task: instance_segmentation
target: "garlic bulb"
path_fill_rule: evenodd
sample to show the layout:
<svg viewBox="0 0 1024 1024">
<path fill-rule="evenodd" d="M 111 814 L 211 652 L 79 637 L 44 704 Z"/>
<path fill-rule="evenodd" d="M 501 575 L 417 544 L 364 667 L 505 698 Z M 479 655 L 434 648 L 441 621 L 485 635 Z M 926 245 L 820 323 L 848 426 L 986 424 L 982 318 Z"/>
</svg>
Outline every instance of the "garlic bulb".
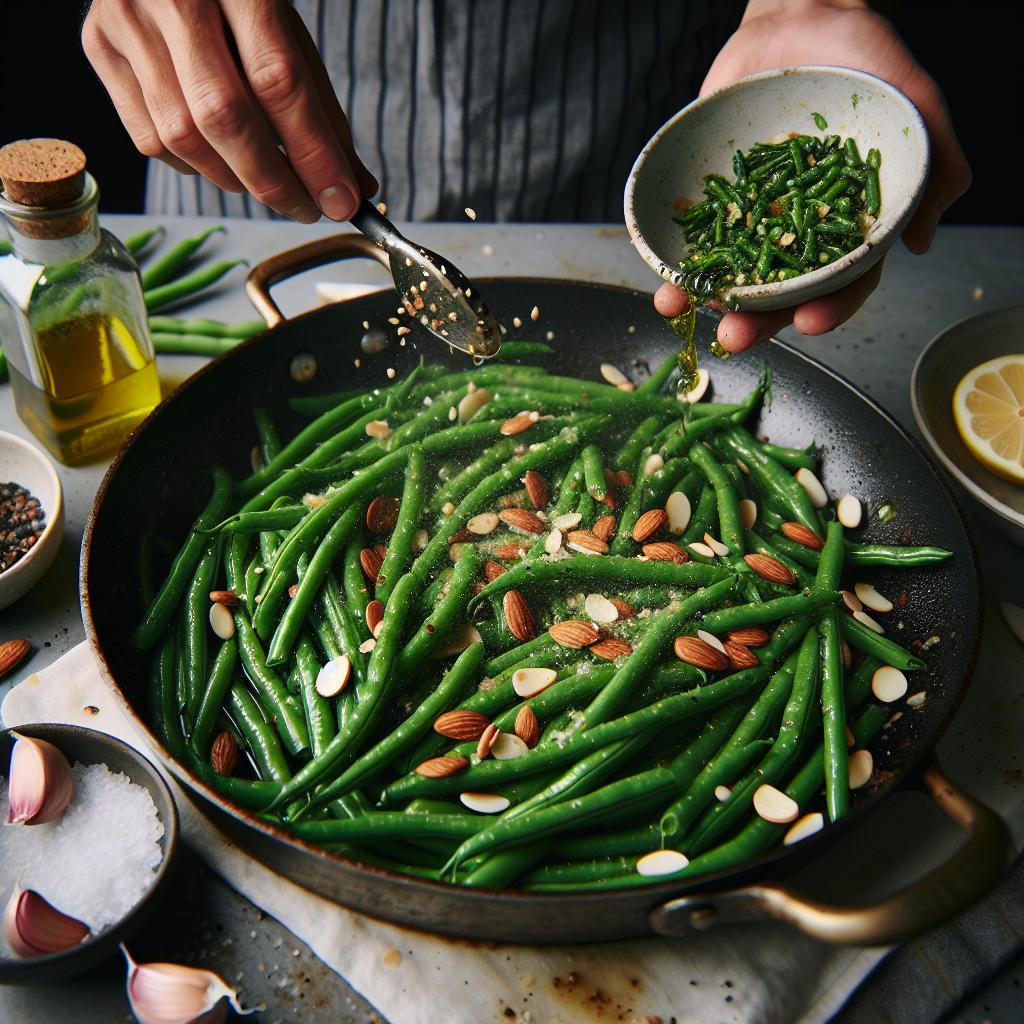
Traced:
<svg viewBox="0 0 1024 1024">
<path fill-rule="evenodd" d="M 77 945 L 89 936 L 89 929 L 85 924 L 59 911 L 36 892 L 16 887 L 4 911 L 2 924 L 5 937 L 10 948 L 18 957 L 31 958 L 65 950 Z"/>
<path fill-rule="evenodd" d="M 8 798 L 9 802 L 8 824 L 36 825 L 51 821 L 59 817 L 69 805 L 74 793 L 74 784 L 67 758 L 56 746 L 42 739 L 15 734 L 17 738 L 11 754 Z"/>
<path fill-rule="evenodd" d="M 127 994 L 133 1012 L 140 1024 L 218 1024 L 226 1018 L 229 1004 L 238 1013 L 251 1013 L 255 1010 L 243 1010 L 237 1000 L 237 992 L 229 987 L 217 974 L 206 970 L 170 963 L 137 964 L 122 944 L 121 948 L 128 963 Z"/>
</svg>

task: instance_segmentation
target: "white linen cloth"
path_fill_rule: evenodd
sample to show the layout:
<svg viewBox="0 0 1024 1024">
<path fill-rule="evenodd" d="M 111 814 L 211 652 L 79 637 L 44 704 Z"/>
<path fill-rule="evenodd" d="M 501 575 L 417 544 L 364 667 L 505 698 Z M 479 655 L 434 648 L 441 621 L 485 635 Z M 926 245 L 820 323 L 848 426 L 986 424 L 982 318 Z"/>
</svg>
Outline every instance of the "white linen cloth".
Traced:
<svg viewBox="0 0 1024 1024">
<path fill-rule="evenodd" d="M 596 1018 L 625 1021 L 732 1022 L 739 1024 L 824 1024 L 887 952 L 827 947 L 782 926 L 771 924 L 720 928 L 679 940 L 653 939 L 571 947 L 497 946 L 447 941 L 371 919 L 324 900 L 275 874 L 239 849 L 199 813 L 179 785 L 169 779 L 180 813 L 183 839 L 210 868 L 262 910 L 278 919 L 368 1000 L 392 1024 L 469 1024 L 517 1020 L 540 1024 L 592 1024 Z M 141 736 L 120 709 L 103 680 L 91 649 L 85 642 L 11 689 L 0 710 L 5 727 L 39 721 L 74 723 L 118 736 L 155 760 Z M 964 733 L 983 740 L 958 765 L 954 749 L 945 757 L 952 776 L 1001 812 L 1014 826 L 1018 849 L 1024 820 L 1024 798 L 1005 770 L 1024 724 L 1024 702 L 1011 700 L 1008 686 L 999 700 L 1000 678 L 980 676 L 957 720 Z M 924 850 L 922 864 L 935 862 L 934 851 Z M 977 773 L 982 759 L 992 772 Z"/>
</svg>

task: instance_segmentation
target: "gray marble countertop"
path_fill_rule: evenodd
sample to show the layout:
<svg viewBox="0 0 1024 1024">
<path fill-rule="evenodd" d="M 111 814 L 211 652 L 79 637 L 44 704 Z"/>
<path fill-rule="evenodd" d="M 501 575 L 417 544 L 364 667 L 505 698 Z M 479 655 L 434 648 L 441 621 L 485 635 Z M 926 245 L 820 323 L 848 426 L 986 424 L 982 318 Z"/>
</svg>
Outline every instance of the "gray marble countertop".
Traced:
<svg viewBox="0 0 1024 1024">
<path fill-rule="evenodd" d="M 931 337 L 956 320 L 1023 300 L 1024 228 L 941 228 L 932 253 L 915 258 L 898 245 L 888 257 L 881 286 L 852 321 L 825 337 L 804 339 L 788 329 L 780 336 L 822 359 L 862 388 L 913 431 L 908 382 L 915 358 Z M 258 1019 L 283 1022 L 312 1019 L 314 1007 L 331 1006 L 331 1020 L 380 1021 L 369 1006 L 282 927 L 225 887 L 188 854 L 182 857 L 164 913 L 132 944 L 137 957 L 201 962 L 244 986 L 249 1005 L 263 1001 L 268 1011 Z M 411 236 L 449 257 L 472 277 L 519 275 L 596 280 L 651 291 L 658 283 L 633 250 L 624 229 L 619 226 L 436 224 L 411 227 Z M 36 652 L 14 677 L 0 684 L 0 698 L 20 676 L 43 667 L 84 639 L 77 590 L 78 553 L 86 515 L 106 465 L 74 468 L 58 467 L 65 493 L 67 522 L 63 550 L 33 592 L 0 614 L 0 638 L 27 637 Z M 69 1018 L 84 1023 L 127 1019 L 120 964 L 112 963 L 89 977 L 46 988 L 0 988 L 0 1021 L 39 1022 Z M 990 605 L 980 672 L 990 663 L 1006 676 L 1008 665 L 1024 666 L 1022 650 L 992 611 L 1000 599 L 1024 605 L 1024 554 L 978 522 L 974 533 L 981 553 Z M 304 226 L 262 221 L 233 223 L 210 251 L 255 261 L 335 229 L 333 225 Z M 361 260 L 316 269 L 281 285 L 274 293 L 287 314 L 317 305 L 315 282 L 330 281 L 386 285 L 389 280 L 378 265 Z M 1018 959 L 973 1002 L 956 1010 L 954 1021 L 1024 1019 Z M 253 313 L 240 288 L 240 272 L 204 301 L 189 308 L 189 314 L 227 320 L 252 319 Z M 160 357 L 161 378 L 167 386 L 178 382 L 201 362 L 188 357 Z M 151 225 L 152 218 L 108 215 L 104 225 L 122 238 Z M 15 415 L 7 387 L 0 389 L 0 429 L 31 436 Z M 165 220 L 171 241 L 195 233 L 200 222 L 196 217 Z M 962 710 L 938 748 L 963 741 Z M 971 778 L 957 779 L 970 789 Z"/>
</svg>

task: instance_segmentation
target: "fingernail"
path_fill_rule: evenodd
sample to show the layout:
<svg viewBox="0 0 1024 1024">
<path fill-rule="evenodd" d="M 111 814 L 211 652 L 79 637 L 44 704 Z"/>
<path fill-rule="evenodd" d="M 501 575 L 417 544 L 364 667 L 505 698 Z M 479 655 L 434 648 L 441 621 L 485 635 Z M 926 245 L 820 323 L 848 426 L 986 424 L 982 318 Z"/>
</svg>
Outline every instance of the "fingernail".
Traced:
<svg viewBox="0 0 1024 1024">
<path fill-rule="evenodd" d="M 310 224 L 315 222 L 320 219 L 321 211 L 311 203 L 303 203 L 286 212 L 286 216 L 291 219 L 301 223 Z"/>
<path fill-rule="evenodd" d="M 358 201 L 353 191 L 348 186 L 329 186 L 321 191 L 318 197 L 318 201 L 320 208 L 327 217 L 336 221 L 344 221 L 350 219 L 355 213 L 358 205 Z"/>
</svg>

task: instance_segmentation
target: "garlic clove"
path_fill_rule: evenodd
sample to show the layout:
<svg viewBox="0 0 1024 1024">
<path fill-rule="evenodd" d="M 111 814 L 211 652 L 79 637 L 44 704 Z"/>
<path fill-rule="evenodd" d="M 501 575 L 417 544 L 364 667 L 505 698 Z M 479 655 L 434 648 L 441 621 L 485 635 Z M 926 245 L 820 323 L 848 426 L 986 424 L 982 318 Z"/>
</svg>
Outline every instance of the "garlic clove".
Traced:
<svg viewBox="0 0 1024 1024">
<path fill-rule="evenodd" d="M 74 783 L 67 758 L 57 747 L 44 740 L 16 734 L 17 738 L 11 754 L 8 797 L 9 803 L 8 824 L 36 825 L 51 821 L 59 817 L 69 805 L 74 793 Z"/>
<path fill-rule="evenodd" d="M 84 923 L 59 911 L 34 891 L 15 887 L 3 915 L 2 926 L 7 943 L 16 956 L 23 958 L 31 958 L 59 952 L 78 945 L 89 936 L 89 929 Z"/>
<path fill-rule="evenodd" d="M 227 1017 L 228 1003 L 237 1013 L 246 1014 L 256 1010 L 243 1010 L 237 1000 L 237 991 L 231 988 L 215 973 L 207 970 L 169 963 L 137 964 L 122 944 L 121 948 L 128 964 L 127 993 L 132 1010 L 139 1024 L 218 1024 Z"/>
</svg>

